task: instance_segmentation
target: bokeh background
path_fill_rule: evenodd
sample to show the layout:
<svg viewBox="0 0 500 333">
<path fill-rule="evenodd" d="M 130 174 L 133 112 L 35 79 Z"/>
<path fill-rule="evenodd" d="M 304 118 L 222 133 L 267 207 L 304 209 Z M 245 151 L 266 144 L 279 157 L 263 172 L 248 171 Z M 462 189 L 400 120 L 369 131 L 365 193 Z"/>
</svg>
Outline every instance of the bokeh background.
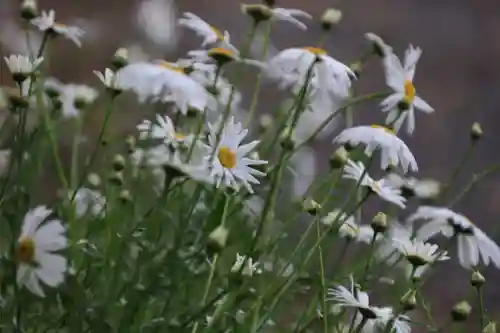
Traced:
<svg viewBox="0 0 500 333">
<path fill-rule="evenodd" d="M 325 47 L 331 55 L 346 63 L 357 60 L 367 47 L 364 33 L 373 32 L 381 36 L 401 54 L 409 43 L 424 49 L 416 74 L 417 92 L 437 110 L 432 116 L 417 114 L 417 132 L 411 137 L 402 135 L 419 160 L 420 170 L 418 176 L 446 181 L 468 147 L 470 126 L 475 121 L 481 122 L 485 135 L 459 177 L 459 185 L 467 182 L 473 174 L 500 162 L 500 133 L 499 129 L 500 95 L 500 2 L 496 0 L 467 1 L 463 0 L 353 0 L 349 1 L 303 0 L 277 0 L 277 6 L 303 9 L 317 19 L 310 22 L 308 31 L 303 32 L 287 23 L 274 24 L 271 43 L 275 49 L 316 44 L 321 31 L 317 21 L 327 7 L 335 7 L 343 11 L 343 21 L 327 38 Z M 69 42 L 58 41 L 51 47 L 49 67 L 52 75 L 65 82 L 98 84 L 91 70 L 105 68 L 116 49 L 120 47 L 128 47 L 132 57 L 163 58 L 174 60 L 190 49 L 199 46 L 200 40 L 190 32 L 177 28 L 175 20 L 183 11 L 193 11 L 222 30 L 228 30 L 235 44 L 241 44 L 251 22 L 240 13 L 240 3 L 235 0 L 152 0 L 149 7 L 141 7 L 142 0 L 87 0 L 83 1 L 39 0 L 39 9 L 56 9 L 58 21 L 81 26 L 87 32 L 81 51 Z M 456 208 L 500 242 L 500 175 L 492 175 L 477 186 Z M 468 274 L 453 261 L 441 265 L 426 289 L 438 314 L 438 322 L 446 320 L 452 304 L 468 296 Z M 26 51 L 25 36 L 17 16 L 19 0 L 0 0 L 0 38 L 2 55 Z M 384 88 L 383 76 L 379 60 L 370 60 L 355 86 L 359 93 L 378 91 Z M 302 172 L 309 177 L 327 170 L 327 158 L 333 149 L 328 138 L 314 144 L 315 157 L 303 162 Z M 500 288 L 496 284 L 500 279 L 499 270 L 489 269 L 484 273 L 488 281 L 486 288 L 486 304 L 491 317 L 500 319 Z M 113 126 L 114 131 L 128 131 L 141 116 L 133 107 L 124 107 L 119 116 L 115 116 Z M 355 115 L 356 123 L 368 124 L 383 121 L 376 104 L 359 107 Z M 261 92 L 260 112 L 274 112 L 267 102 L 275 98 L 276 91 L 272 84 L 265 83 Z M 92 137 L 100 117 L 99 110 L 95 110 L 87 132 Z M 243 104 L 248 107 L 250 97 L 248 92 L 249 82 L 244 82 L 242 88 L 244 95 Z M 2 61 L 1 84 L 10 84 Z M 31 35 L 32 45 L 37 44 L 37 36 Z M 258 53 L 259 45 L 253 50 Z"/>
</svg>

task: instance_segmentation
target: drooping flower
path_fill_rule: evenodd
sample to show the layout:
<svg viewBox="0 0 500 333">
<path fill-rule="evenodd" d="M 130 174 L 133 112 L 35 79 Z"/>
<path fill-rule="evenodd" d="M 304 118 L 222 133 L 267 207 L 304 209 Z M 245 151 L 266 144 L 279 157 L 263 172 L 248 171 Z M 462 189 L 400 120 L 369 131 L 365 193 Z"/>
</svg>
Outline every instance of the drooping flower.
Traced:
<svg viewBox="0 0 500 333">
<path fill-rule="evenodd" d="M 139 97 L 140 101 L 144 102 L 148 99 L 158 100 L 164 102 L 173 102 L 182 114 L 187 114 L 188 109 L 200 111 L 204 110 L 208 102 L 208 94 L 204 87 L 184 73 L 184 69 L 178 65 L 162 61 L 158 61 L 153 63 L 141 62 L 135 63 L 125 66 L 117 72 L 118 84 L 125 90 L 133 90 Z"/>
<path fill-rule="evenodd" d="M 241 124 L 234 122 L 234 118 L 230 117 L 225 126 L 220 123 L 216 126 L 209 124 L 210 132 L 208 138 L 208 143 L 207 148 L 210 153 L 206 156 L 206 160 L 211 168 L 211 175 L 213 176 L 217 186 L 222 183 L 229 187 L 237 188 L 241 183 L 250 193 L 254 193 L 250 184 L 259 184 L 259 181 L 253 176 L 265 176 L 263 172 L 253 168 L 253 166 L 268 164 L 266 160 L 254 159 L 246 156 L 258 145 L 259 141 L 256 140 L 246 144 L 242 144 L 243 139 L 247 136 L 248 130 L 242 128 Z M 224 126 L 222 130 L 219 142 L 217 142 L 217 135 L 220 129 L 219 126 Z"/>
<path fill-rule="evenodd" d="M 417 64 L 422 52 L 420 48 L 415 48 L 410 45 L 405 54 L 404 66 L 402 65 L 398 57 L 391 50 L 387 49 L 384 56 L 384 66 L 387 85 L 394 90 L 394 93 L 381 102 L 382 112 L 389 112 L 386 121 L 387 124 L 393 124 L 393 127 L 397 133 L 406 119 L 407 133 L 413 133 L 415 126 L 415 108 L 426 113 L 431 113 L 435 110 L 416 94 L 416 90 L 413 81 Z"/>
<path fill-rule="evenodd" d="M 120 92 L 122 89 L 116 76 L 116 73 L 111 70 L 112 69 L 106 68 L 104 72 L 94 71 L 93 72 L 104 85 L 107 88 L 116 92 Z"/>
<path fill-rule="evenodd" d="M 345 129 L 334 139 L 334 143 L 344 144 L 348 144 L 352 146 L 356 146 L 362 144 L 366 146 L 364 151 L 367 156 L 371 156 L 375 150 L 380 150 L 381 168 L 385 170 L 390 166 L 401 166 L 404 172 L 413 171 L 417 171 L 418 169 L 416 160 L 407 145 L 390 130 L 384 127 L 374 125 L 372 126 L 359 126 Z"/>
<path fill-rule="evenodd" d="M 57 35 L 61 35 L 68 39 L 72 41 L 79 47 L 81 47 L 81 43 L 80 38 L 84 35 L 84 31 L 77 27 L 64 25 L 55 21 L 55 11 L 53 10 L 48 11 L 50 12 L 42 11 L 41 16 L 31 20 L 31 23 L 37 27 L 41 32 L 49 32 Z"/>
<path fill-rule="evenodd" d="M 298 9 L 293 9 L 279 8 L 275 7 L 271 9 L 272 16 L 272 20 L 281 21 L 286 21 L 291 23 L 296 26 L 302 30 L 307 30 L 307 26 L 302 22 L 298 18 L 312 19 L 312 16 L 308 13 L 302 10 Z"/>
<path fill-rule="evenodd" d="M 413 223 L 419 220 L 429 221 L 419 228 L 416 237 L 421 240 L 425 241 L 439 234 L 449 238 L 455 236 L 458 244 L 458 256 L 460 264 L 467 269 L 478 265 L 482 262 L 486 265 L 492 263 L 495 267 L 500 268 L 500 247 L 481 230 L 477 227 L 466 217 L 453 211 L 448 208 L 442 207 L 421 206 L 414 214 L 409 217 L 408 222 Z"/>
<path fill-rule="evenodd" d="M 226 31 L 223 33 L 216 28 L 206 22 L 198 16 L 190 12 L 183 13 L 183 17 L 178 20 L 178 24 L 192 30 L 199 36 L 203 38 L 202 47 L 210 45 L 216 45 L 221 47 L 234 48 L 230 42 L 230 37 L 228 32 Z"/>
<path fill-rule="evenodd" d="M 344 178 L 352 179 L 358 182 L 360 186 L 367 187 L 374 193 L 378 195 L 382 199 L 397 205 L 402 208 L 406 208 L 406 200 L 401 194 L 400 190 L 391 186 L 385 179 L 381 179 L 377 181 L 370 177 L 361 161 L 355 162 L 349 159 L 344 169 Z"/>
<path fill-rule="evenodd" d="M 37 58 L 33 60 L 26 56 L 20 55 L 12 55 L 8 57 L 3 57 L 6 63 L 9 70 L 14 77 L 14 81 L 22 82 L 33 74 L 39 66 L 43 61 L 44 59 L 43 57 Z"/>
<path fill-rule="evenodd" d="M 74 196 L 75 212 L 77 217 L 81 218 L 88 214 L 93 217 L 104 217 L 105 213 L 106 205 L 106 198 L 100 193 L 96 191 L 92 190 L 88 188 L 81 188 L 77 190 Z"/>
<path fill-rule="evenodd" d="M 24 286 L 34 294 L 44 297 L 44 292 L 40 284 L 40 280 L 47 285 L 51 287 L 56 287 L 64 282 L 64 275 L 67 270 L 67 262 L 66 258 L 54 252 L 65 249 L 67 245 L 67 240 L 65 234 L 65 229 L 59 220 L 48 218 L 52 211 L 43 206 L 39 206 L 26 213 L 17 245 L 17 282 L 20 286 Z"/>
<path fill-rule="evenodd" d="M 441 184 L 437 181 L 433 179 L 418 179 L 414 177 L 410 177 L 406 178 L 401 176 L 396 173 L 390 173 L 384 177 L 391 185 L 397 188 L 401 189 L 403 196 L 408 197 L 415 197 L 419 199 L 425 200 L 429 200 L 436 199 L 441 192 L 442 188 Z"/>
</svg>

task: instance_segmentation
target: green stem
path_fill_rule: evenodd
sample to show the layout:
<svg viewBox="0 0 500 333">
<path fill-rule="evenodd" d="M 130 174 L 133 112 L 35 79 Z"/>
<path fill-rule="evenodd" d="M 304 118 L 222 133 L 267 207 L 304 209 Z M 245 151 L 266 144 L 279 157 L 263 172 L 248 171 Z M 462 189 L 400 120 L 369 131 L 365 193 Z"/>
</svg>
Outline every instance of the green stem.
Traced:
<svg viewBox="0 0 500 333">
<path fill-rule="evenodd" d="M 473 141 L 469 146 L 466 152 L 462 157 L 460 161 L 456 167 L 455 168 L 449 180 L 446 184 L 444 189 L 439 198 L 439 199 L 444 200 L 450 189 L 453 183 L 455 182 L 463 167 L 471 156 L 476 145 Z"/>
<path fill-rule="evenodd" d="M 478 303 L 480 311 L 479 320 L 479 326 L 480 324 L 479 332 L 482 332 L 485 326 L 485 314 L 484 301 L 483 296 L 482 289 L 479 285 L 477 288 L 476 286 L 477 295 L 478 299 Z"/>
<path fill-rule="evenodd" d="M 379 233 L 375 232 L 374 233 L 370 244 L 370 248 L 368 256 L 366 262 L 363 274 L 360 285 L 363 286 L 366 282 L 368 280 L 368 276 L 372 261 L 375 251 L 376 239 Z"/>
<path fill-rule="evenodd" d="M 496 164 L 486 169 L 479 173 L 474 174 L 472 178 L 463 188 L 456 197 L 451 200 L 449 204 L 449 207 L 453 207 L 455 205 L 470 191 L 481 181 L 485 178 L 491 174 L 500 170 L 500 164 Z"/>
<path fill-rule="evenodd" d="M 320 275 L 322 290 L 322 302 L 323 322 L 324 326 L 323 327 L 324 333 L 328 333 L 328 308 L 326 295 L 327 293 L 327 288 L 325 278 L 325 270 L 323 258 L 323 252 L 320 244 L 318 247 L 318 253 L 320 269 Z M 320 225 L 320 220 L 316 218 L 316 225 L 317 239 L 319 240 L 321 236 Z"/>
</svg>

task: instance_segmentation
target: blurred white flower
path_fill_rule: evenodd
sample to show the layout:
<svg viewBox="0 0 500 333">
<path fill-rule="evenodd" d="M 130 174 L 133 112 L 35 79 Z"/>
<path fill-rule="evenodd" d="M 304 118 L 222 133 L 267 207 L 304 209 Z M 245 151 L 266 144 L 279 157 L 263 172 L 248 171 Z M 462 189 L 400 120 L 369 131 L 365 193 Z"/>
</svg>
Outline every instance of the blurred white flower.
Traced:
<svg viewBox="0 0 500 333">
<path fill-rule="evenodd" d="M 391 51 L 387 48 L 384 58 L 384 66 L 387 85 L 393 89 L 394 93 L 381 102 L 382 112 L 389 112 L 386 121 L 387 124 L 393 124 L 393 127 L 397 133 L 406 119 L 407 123 L 407 132 L 411 134 L 415 128 L 415 108 L 427 113 L 431 113 L 435 110 L 421 98 L 417 95 L 413 82 L 417 63 L 422 52 L 420 48 L 415 48 L 410 45 L 405 54 L 404 67 L 401 63 L 398 57 Z"/>
<path fill-rule="evenodd" d="M 44 85 L 45 89 L 50 89 L 59 92 L 59 97 L 58 97 L 62 104 L 62 114 L 64 118 L 71 118 L 79 116 L 79 110 L 81 107 L 85 107 L 93 103 L 98 98 L 98 92 L 93 88 L 85 85 L 73 84 L 64 84 L 54 78 L 45 79 Z"/>
<path fill-rule="evenodd" d="M 385 43 L 383 39 L 377 35 L 373 33 L 365 33 L 365 38 L 375 46 L 378 52 L 380 52 L 383 56 L 387 54 L 392 52 L 392 47 Z"/>
<path fill-rule="evenodd" d="M 417 267 L 422 266 L 433 263 L 436 261 L 448 260 L 449 258 L 446 251 L 439 251 L 438 245 L 427 243 L 423 241 L 416 239 L 409 239 L 393 238 L 394 246 L 413 266 Z"/>
<path fill-rule="evenodd" d="M 296 26 L 302 30 L 307 30 L 307 26 L 302 22 L 298 18 L 312 19 L 312 16 L 308 13 L 302 10 L 298 9 L 294 9 L 278 8 L 275 7 L 271 9 L 272 16 L 272 20 L 279 21 L 286 21 L 291 23 Z"/>
<path fill-rule="evenodd" d="M 401 191 L 398 189 L 391 186 L 385 179 L 381 179 L 376 181 L 370 177 L 364 166 L 362 162 L 358 161 L 357 163 L 349 159 L 344 169 L 344 178 L 352 179 L 358 182 L 361 186 L 368 187 L 372 192 L 376 194 L 381 198 L 398 206 L 402 208 L 406 208 L 406 199 L 401 196 Z"/>
<path fill-rule="evenodd" d="M 252 167 L 254 166 L 267 164 L 267 160 L 253 159 L 247 156 L 257 145 L 260 142 L 256 140 L 246 144 L 242 144 L 243 139 L 247 136 L 248 130 L 242 128 L 241 123 L 235 123 L 232 116 L 225 125 L 220 136 L 220 142 L 217 143 L 217 135 L 220 129 L 221 123 L 215 125 L 209 124 L 209 132 L 208 140 L 206 161 L 210 166 L 212 175 L 218 187 L 222 183 L 227 186 L 237 188 L 241 183 L 251 193 L 253 193 L 251 184 L 259 184 L 259 181 L 253 176 L 263 176 L 266 174 Z"/>
<path fill-rule="evenodd" d="M 193 50 L 188 52 L 189 59 L 184 60 L 189 61 L 196 63 L 219 63 L 234 62 L 238 62 L 254 66 L 263 69 L 267 68 L 265 64 L 259 61 L 247 58 L 243 58 L 240 53 L 238 49 L 234 48 L 229 48 L 218 47 L 205 50 Z"/>
<path fill-rule="evenodd" d="M 65 234 L 65 229 L 59 220 L 55 219 L 47 219 L 52 211 L 43 206 L 39 206 L 26 213 L 24 219 L 20 236 L 17 243 L 17 259 L 18 263 L 16 280 L 18 284 L 27 288 L 33 293 L 44 298 L 44 292 L 40 284 L 40 280 L 50 287 L 55 287 L 64 282 L 64 275 L 67 270 L 67 260 L 62 256 L 53 252 L 62 250 L 67 247 L 67 240 Z"/>
<path fill-rule="evenodd" d="M 296 196 L 301 196 L 306 193 L 308 189 L 314 181 L 317 175 L 317 162 L 316 155 L 314 149 L 307 147 L 303 147 L 297 151 L 293 154 L 290 160 L 291 166 L 290 170 L 292 171 L 293 177 L 293 194 Z"/>
<path fill-rule="evenodd" d="M 122 89 L 116 76 L 116 73 L 111 70 L 112 69 L 106 68 L 104 72 L 94 71 L 93 72 L 104 85 L 106 88 L 111 89 L 118 92 L 122 90 Z"/>
<path fill-rule="evenodd" d="M 156 115 L 156 123 L 146 119 L 144 120 L 138 125 L 136 127 L 139 132 L 139 139 L 144 140 L 149 138 L 152 139 L 157 139 L 161 140 L 164 144 L 169 145 L 175 148 L 180 144 L 185 143 L 190 143 L 192 140 L 192 135 L 185 136 L 185 135 L 175 130 L 175 126 L 169 116 Z"/>
<path fill-rule="evenodd" d="M 259 267 L 259 262 L 255 261 L 255 263 L 251 257 L 247 257 L 238 253 L 237 252 L 235 262 L 231 268 L 231 272 L 235 273 L 239 273 L 241 270 L 241 274 L 245 276 L 252 276 L 255 274 L 260 274 L 263 272 L 262 271 Z"/>
<path fill-rule="evenodd" d="M 169 50 L 176 46 L 178 39 L 178 35 L 176 29 L 176 25 L 177 13 L 176 6 L 173 0 L 142 0 L 139 6 L 136 17 L 138 25 L 142 28 L 146 35 L 152 42 Z"/>
<path fill-rule="evenodd" d="M 234 46 L 231 45 L 229 33 L 226 31 L 223 33 L 216 28 L 206 22 L 198 16 L 190 12 L 183 13 L 183 17 L 178 20 L 178 24 L 192 30 L 199 36 L 203 38 L 202 47 L 205 47 L 209 45 L 214 45 L 219 46 L 225 48 L 234 49 Z"/>
<path fill-rule="evenodd" d="M 81 42 L 80 40 L 84 34 L 84 31 L 78 27 L 61 24 L 55 21 L 55 11 L 53 10 L 48 11 L 50 12 L 42 11 L 41 16 L 31 20 L 31 23 L 37 27 L 41 32 L 48 32 L 53 33 L 57 35 L 61 35 L 68 39 L 72 41 L 79 47 L 81 47 Z"/>
<path fill-rule="evenodd" d="M 364 327 L 363 332 L 377 332 L 380 330 L 384 330 L 388 324 L 392 325 L 392 329 L 397 333 L 411 333 L 411 328 L 408 323 L 409 321 L 409 317 L 405 315 L 397 315 L 391 307 L 379 307 L 371 306 L 369 302 L 369 297 L 367 293 L 362 291 L 359 287 L 354 285 L 354 282 L 351 276 L 351 284 L 349 289 L 343 286 L 329 289 L 327 295 L 329 300 L 335 302 L 338 306 L 354 308 L 358 310 L 355 320 L 358 325 L 362 322 L 362 316 L 366 321 Z"/>
<path fill-rule="evenodd" d="M 404 196 L 413 197 L 413 196 L 419 199 L 436 199 L 441 192 L 442 187 L 440 183 L 433 179 L 418 179 L 414 177 L 410 177 L 406 178 L 401 176 L 396 173 L 390 173 L 384 177 L 391 185 L 397 188 L 401 189 Z"/>
<path fill-rule="evenodd" d="M 27 56 L 34 55 L 34 53 L 38 51 L 41 45 L 41 36 L 35 31 L 26 31 L 22 29 L 19 25 L 12 20 L 2 18 L 0 21 L 0 44 L 4 45 L 11 53 L 20 54 Z"/>
<path fill-rule="evenodd" d="M 32 74 L 39 66 L 43 62 L 44 58 L 43 57 L 37 58 L 33 60 L 26 56 L 20 55 L 12 55 L 8 57 L 3 57 L 8 67 L 10 72 L 15 76 L 21 76 L 23 81 L 28 77 L 32 75 Z"/>
<path fill-rule="evenodd" d="M 203 86 L 185 74 L 184 69 L 174 64 L 162 61 L 152 63 L 144 62 L 133 63 L 124 67 L 117 72 L 117 76 L 118 84 L 125 90 L 133 90 L 138 96 L 141 103 L 148 99 L 159 100 L 163 102 L 174 102 L 182 114 L 187 114 L 188 109 L 194 109 L 200 112 L 204 111 L 209 99 L 208 93 Z"/>
<path fill-rule="evenodd" d="M 351 80 L 355 75 L 349 67 L 329 56 L 325 50 L 313 47 L 306 47 L 302 48 L 290 48 L 280 52 L 268 62 L 267 73 L 270 78 L 279 82 L 282 88 L 291 88 L 296 94 L 304 85 L 307 74 L 312 65 L 314 67 L 310 81 L 310 85 L 318 90 L 315 94 L 320 98 L 325 98 L 329 97 L 336 101 L 344 99 L 349 96 L 349 90 L 351 86 Z"/>
<path fill-rule="evenodd" d="M 105 214 L 106 202 L 106 198 L 100 193 L 96 191 L 92 190 L 88 188 L 79 188 L 74 196 L 75 209 L 76 217 L 81 218 L 88 214 L 89 214 L 93 217 L 98 217 L 102 218 Z"/>
<path fill-rule="evenodd" d="M 500 247 L 481 230 L 472 223 L 468 218 L 449 209 L 444 207 L 421 206 L 415 213 L 408 218 L 409 223 L 413 223 L 418 220 L 426 220 L 428 222 L 419 228 L 416 237 L 421 240 L 425 241 L 440 233 L 447 238 L 456 237 L 458 245 L 458 256 L 460 264 L 466 268 L 471 268 L 477 266 L 482 262 L 486 265 L 492 263 L 495 267 L 500 268 Z"/>
<path fill-rule="evenodd" d="M 381 168 L 385 170 L 390 166 L 401 166 L 404 172 L 413 171 L 417 171 L 418 169 L 416 160 L 407 145 L 390 130 L 384 127 L 376 125 L 370 126 L 359 126 L 345 129 L 334 139 L 334 143 L 344 144 L 348 144 L 352 146 L 356 146 L 362 144 L 367 145 L 364 151 L 367 156 L 371 156 L 375 150 L 380 150 L 381 158 Z"/>
</svg>

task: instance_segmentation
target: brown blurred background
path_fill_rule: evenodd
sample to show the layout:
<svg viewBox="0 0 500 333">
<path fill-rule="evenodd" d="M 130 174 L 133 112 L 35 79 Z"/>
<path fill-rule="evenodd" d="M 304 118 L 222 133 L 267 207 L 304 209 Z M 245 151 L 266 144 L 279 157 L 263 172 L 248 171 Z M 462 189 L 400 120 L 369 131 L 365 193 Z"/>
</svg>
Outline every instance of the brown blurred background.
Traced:
<svg viewBox="0 0 500 333">
<path fill-rule="evenodd" d="M 277 0 L 277 6 L 307 10 L 317 19 L 327 7 L 333 6 L 343 10 L 342 24 L 329 36 L 325 47 L 335 58 L 348 63 L 357 59 L 367 48 L 364 33 L 373 32 L 381 36 L 402 55 L 409 42 L 425 50 L 417 68 L 416 83 L 418 93 L 437 110 L 434 115 L 417 114 L 417 130 L 413 137 L 402 136 L 416 155 L 421 170 L 419 175 L 446 181 L 466 150 L 470 126 L 475 120 L 481 123 L 486 134 L 475 150 L 473 157 L 464 168 L 459 183 L 464 184 L 472 174 L 500 161 L 498 150 L 500 143 L 499 119 L 500 101 L 500 2 L 496 0 L 467 1 L 463 0 L 354 0 L 350 1 L 302 0 Z M 175 24 L 166 24 L 173 30 L 171 39 L 161 45 L 152 41 L 136 22 L 136 16 L 141 0 L 89 0 L 83 1 L 39 0 L 39 9 L 57 9 L 57 20 L 82 26 L 88 33 L 81 50 L 66 41 L 58 40 L 51 53 L 50 70 L 54 76 L 66 82 L 98 84 L 90 70 L 104 69 L 116 48 L 139 44 L 152 58 L 165 57 L 172 60 L 198 45 L 200 40 L 191 33 L 175 28 Z M 456 208 L 500 242 L 500 175 L 492 175 L 476 187 Z M 172 3 L 178 13 L 192 11 L 221 29 L 229 31 L 236 44 L 240 45 L 250 21 L 240 14 L 240 3 L 235 0 L 179 0 Z M 433 308 L 440 309 L 441 321 L 446 320 L 447 312 L 453 303 L 469 296 L 468 275 L 454 260 L 442 265 L 428 286 L 428 292 L 433 295 Z M 309 22 L 309 30 L 304 33 L 288 23 L 274 24 L 272 42 L 277 49 L 313 45 L 317 42 L 321 30 L 316 22 Z M 19 52 L 20 44 L 9 36 L 16 25 L 17 0 L 0 0 L 0 39 L 4 53 L 9 46 L 12 52 Z M 370 60 L 357 84 L 359 93 L 377 91 L 385 88 L 379 61 Z M 500 277 L 499 270 L 487 269 L 486 304 L 491 317 L 500 319 L 500 287 L 495 286 Z M 358 109 L 355 117 L 357 123 L 381 122 L 382 117 L 376 104 Z M 138 118 L 134 110 L 124 111 L 129 117 L 115 117 L 114 123 L 117 128 L 132 126 Z M 328 156 L 331 151 L 329 139 L 314 145 L 320 156 Z M 261 95 L 262 102 L 270 98 L 275 91 L 267 88 Z M 320 171 L 328 168 L 324 159 L 320 164 Z M 244 105 L 248 108 L 249 98 L 248 93 L 244 97 Z M 9 81 L 4 73 L 2 83 Z"/>
</svg>

